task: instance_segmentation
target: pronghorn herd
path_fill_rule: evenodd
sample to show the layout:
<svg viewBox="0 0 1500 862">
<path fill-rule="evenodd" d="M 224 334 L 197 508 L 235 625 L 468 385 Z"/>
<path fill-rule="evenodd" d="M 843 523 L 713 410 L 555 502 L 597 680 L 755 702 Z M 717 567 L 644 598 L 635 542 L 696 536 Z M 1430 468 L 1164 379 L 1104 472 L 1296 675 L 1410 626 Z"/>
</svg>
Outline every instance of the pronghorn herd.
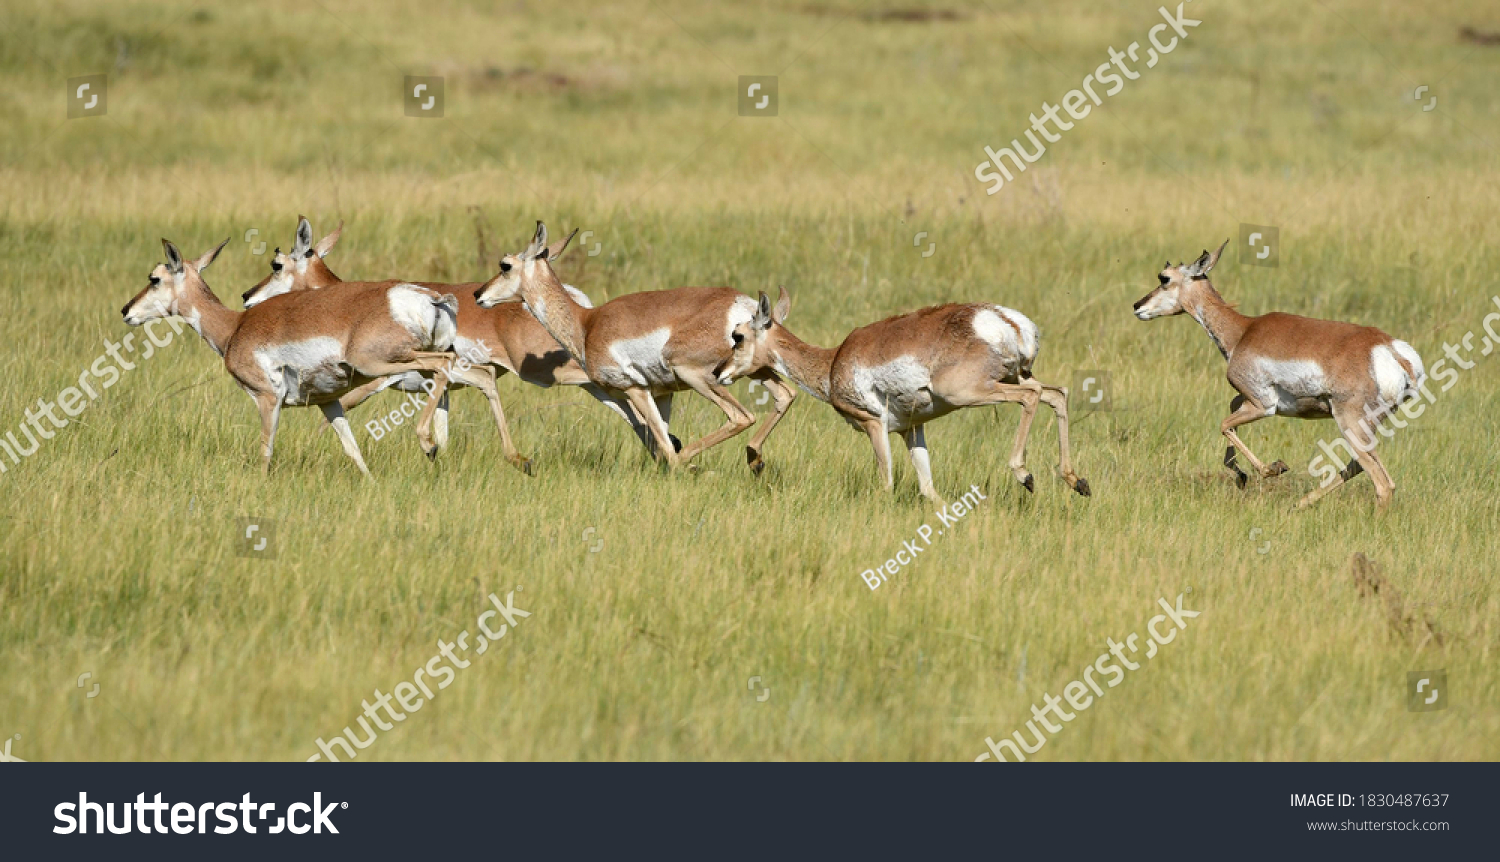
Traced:
<svg viewBox="0 0 1500 862">
<path fill-rule="evenodd" d="M 727 389 L 745 376 L 761 382 L 774 397 L 774 408 L 747 444 L 749 467 L 760 474 L 765 440 L 795 400 L 789 381 L 827 404 L 870 441 L 887 491 L 893 487 L 889 434 L 902 435 L 924 496 L 942 502 L 933 480 L 924 430 L 926 423 L 964 407 L 1015 402 L 1023 412 L 1007 466 L 1029 492 L 1035 481 L 1025 464 L 1026 441 L 1039 404 L 1046 404 L 1058 418 L 1060 474 L 1068 487 L 1087 497 L 1091 488 L 1070 463 L 1067 389 L 1039 382 L 1031 373 L 1040 345 L 1039 327 L 1023 314 L 1000 305 L 945 303 L 856 328 L 835 348 L 808 345 L 785 327 L 791 300 L 784 288 L 774 306 L 763 292 L 757 300 L 729 288 L 688 287 L 628 294 L 595 307 L 583 292 L 561 282 L 553 266 L 573 237 L 553 246 L 542 222 L 525 250 L 502 257 L 497 274 L 484 283 L 344 282 L 324 262 L 343 226 L 314 244 L 311 224 L 302 218 L 290 254 L 275 250 L 270 276 L 243 294 L 244 312 L 223 306 L 201 276 L 225 245 L 190 261 L 164 239 L 167 262 L 152 269 L 149 285 L 121 309 L 127 325 L 179 315 L 223 358 L 227 371 L 254 400 L 261 415 L 263 469 L 269 470 L 281 407 L 318 405 L 360 471 L 369 474 L 345 413 L 387 386 L 429 392 L 416 432 L 423 451 L 434 458 L 447 442 L 448 387 L 477 387 L 489 402 L 507 460 L 530 474 L 532 466 L 512 442 L 496 383 L 507 371 L 536 386 L 577 385 L 625 420 L 652 455 L 673 469 L 748 429 L 758 421 Z M 1303 507 L 1362 472 L 1370 473 L 1381 508 L 1390 502 L 1394 486 L 1361 419 L 1382 419 L 1422 387 L 1426 372 L 1414 349 L 1376 329 L 1279 313 L 1247 318 L 1225 302 L 1207 278 L 1225 247 L 1188 265 L 1167 266 L 1158 274 L 1159 286 L 1133 306 L 1139 320 L 1189 312 L 1228 360 L 1228 380 L 1238 393 L 1220 430 L 1230 443 L 1224 462 L 1243 488 L 1247 478 L 1235 460 L 1241 453 L 1263 478 L 1287 471 L 1281 460 L 1266 466 L 1238 437 L 1235 428 L 1271 415 L 1334 419 L 1356 454 L 1335 482 L 1302 498 Z M 673 394 L 692 389 L 725 413 L 724 426 L 686 445 L 669 432 Z"/>
</svg>

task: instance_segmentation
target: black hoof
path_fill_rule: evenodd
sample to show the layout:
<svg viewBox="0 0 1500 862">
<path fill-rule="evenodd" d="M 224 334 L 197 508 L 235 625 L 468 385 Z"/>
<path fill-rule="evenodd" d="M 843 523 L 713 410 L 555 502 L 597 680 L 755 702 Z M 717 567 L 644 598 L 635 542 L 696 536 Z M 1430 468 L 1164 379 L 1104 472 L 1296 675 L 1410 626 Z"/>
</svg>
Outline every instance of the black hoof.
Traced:
<svg viewBox="0 0 1500 862">
<path fill-rule="evenodd" d="M 1236 470 L 1235 479 L 1236 484 L 1239 489 L 1243 489 L 1247 486 L 1248 478 L 1248 474 Z"/>
<path fill-rule="evenodd" d="M 518 464 L 520 470 L 528 477 L 535 475 L 533 462 L 529 459 L 525 459 Z"/>
<path fill-rule="evenodd" d="M 1026 478 L 1021 483 L 1024 488 L 1029 492 L 1034 492 L 1034 486 L 1035 484 L 1033 475 L 1028 474 Z"/>
<path fill-rule="evenodd" d="M 1278 460 L 1268 468 L 1268 478 L 1278 476 L 1288 472 L 1290 468 L 1282 461 Z"/>
<path fill-rule="evenodd" d="M 683 445 L 680 439 L 673 435 L 669 434 L 669 439 L 673 446 L 675 453 L 680 453 L 683 449 Z"/>
<path fill-rule="evenodd" d="M 424 453 L 430 462 L 435 462 L 438 452 L 438 448 L 432 448 L 434 449 L 424 451 Z"/>
<path fill-rule="evenodd" d="M 1086 479 L 1080 477 L 1077 481 L 1074 490 L 1080 495 L 1086 497 L 1091 497 L 1091 489 Z"/>
<path fill-rule="evenodd" d="M 758 477 L 765 468 L 765 463 L 758 451 L 751 447 L 747 446 L 746 451 L 747 463 L 753 475 Z"/>
</svg>

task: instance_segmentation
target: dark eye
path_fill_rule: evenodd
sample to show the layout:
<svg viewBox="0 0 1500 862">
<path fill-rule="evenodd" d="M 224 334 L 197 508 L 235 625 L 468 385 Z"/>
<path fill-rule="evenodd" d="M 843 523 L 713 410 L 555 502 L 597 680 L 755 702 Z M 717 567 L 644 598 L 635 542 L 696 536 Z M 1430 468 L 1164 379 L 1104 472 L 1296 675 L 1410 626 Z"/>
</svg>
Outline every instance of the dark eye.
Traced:
<svg viewBox="0 0 1500 862">
<path fill-rule="evenodd" d="M 1159 274 L 1159 280 L 1162 285 L 1166 285 L 1170 281 L 1169 277 L 1163 274 Z"/>
<path fill-rule="evenodd" d="M 733 332 L 732 335 L 732 340 L 734 345 L 737 346 L 741 345 L 745 337 L 739 332 Z"/>
<path fill-rule="evenodd" d="M 514 267 L 511 263 L 507 261 L 501 261 L 500 268 L 501 272 L 509 272 Z"/>
<path fill-rule="evenodd" d="M 160 283 L 160 277 L 152 275 L 149 280 L 151 285 L 155 286 Z"/>
<path fill-rule="evenodd" d="M 310 249 L 305 253 L 305 258 L 311 258 L 314 254 L 314 249 Z"/>
<path fill-rule="evenodd" d="M 272 266 L 273 271 L 280 272 L 283 268 L 283 264 L 279 261 L 273 261 Z"/>
</svg>

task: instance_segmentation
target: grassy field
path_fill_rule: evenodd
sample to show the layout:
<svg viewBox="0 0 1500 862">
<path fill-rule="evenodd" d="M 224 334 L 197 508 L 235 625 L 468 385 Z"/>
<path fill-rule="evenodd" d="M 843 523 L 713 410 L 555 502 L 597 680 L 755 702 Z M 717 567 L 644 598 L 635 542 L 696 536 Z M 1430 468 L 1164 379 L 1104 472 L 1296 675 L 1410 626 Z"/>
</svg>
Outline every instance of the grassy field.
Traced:
<svg viewBox="0 0 1500 862">
<path fill-rule="evenodd" d="M 311 410 L 285 412 L 271 475 L 261 476 L 255 410 L 191 330 L 136 366 L 0 479 L 0 734 L 24 760 L 301 760 L 428 660 L 506 593 L 533 614 L 366 751 L 364 759 L 974 759 L 1117 640 L 1144 629 L 1162 596 L 1202 615 L 1048 742 L 1035 760 L 1299 760 L 1492 759 L 1500 755 L 1500 598 L 1493 589 L 1500 511 L 1493 439 L 1500 360 L 1479 355 L 1485 315 L 1495 310 L 1499 44 L 1500 11 L 1482 2 L 1189 3 L 1201 26 L 991 197 L 972 171 L 1102 63 L 1162 20 L 1156 2 L 712 3 L 625 2 L 585 11 L 531 2 L 189 4 L 9 2 L 0 45 L 0 296 L 4 301 L 0 436 L 67 387 L 128 332 L 119 315 L 171 239 L 192 257 L 232 237 L 206 279 L 231 306 L 269 267 L 255 244 L 288 246 L 298 213 L 345 235 L 327 262 L 344 278 L 482 279 L 538 220 L 594 232 L 561 273 L 595 299 L 691 283 L 793 293 L 792 330 L 820 345 L 881 317 L 941 301 L 992 301 L 1023 310 L 1043 327 L 1038 377 L 1070 386 L 1088 369 L 1108 374 L 1112 409 L 1076 418 L 1071 443 L 1094 497 L 1073 496 L 1056 476 L 1057 427 L 1043 409 L 1028 449 L 1037 492 L 1020 489 L 1004 466 L 1019 410 L 967 410 L 929 427 L 936 483 L 949 500 L 976 484 L 988 499 L 876 592 L 859 577 L 936 519 L 896 441 L 896 493 L 881 491 L 867 440 L 804 395 L 767 445 L 767 471 L 750 475 L 741 437 L 700 457 L 697 474 L 660 472 L 619 422 L 582 393 L 500 382 L 518 445 L 538 466 L 531 479 L 507 465 L 481 396 L 456 394 L 452 448 L 429 464 L 408 427 L 375 441 L 360 425 L 400 403 L 389 393 L 351 414 L 375 481 L 364 481 Z M 1267 420 L 1243 432 L 1250 447 L 1293 472 L 1238 490 L 1220 464 L 1230 390 L 1218 352 L 1189 317 L 1140 323 L 1129 312 L 1167 258 L 1188 259 L 1234 237 L 1213 282 L 1247 313 L 1280 310 L 1374 325 L 1413 343 L 1431 365 L 1472 330 L 1474 367 L 1380 451 L 1399 488 L 1382 516 L 1364 476 L 1306 512 L 1290 511 L 1333 424 Z M 108 74 L 107 115 L 66 120 L 68 77 Z M 442 119 L 403 116 L 403 75 L 444 77 Z M 778 117 L 737 115 L 739 75 L 777 75 Z M 1241 266 L 1241 223 L 1279 227 L 1279 267 Z M 1446 710 L 1407 711 L 1407 673 L 1446 670 Z M 722 421 L 706 401 L 680 394 L 672 430 L 688 440 Z M 244 519 L 275 523 L 275 559 L 238 555 Z M 1367 554 L 1387 579 L 1382 597 L 1360 597 L 1350 573 L 1354 553 Z"/>
</svg>

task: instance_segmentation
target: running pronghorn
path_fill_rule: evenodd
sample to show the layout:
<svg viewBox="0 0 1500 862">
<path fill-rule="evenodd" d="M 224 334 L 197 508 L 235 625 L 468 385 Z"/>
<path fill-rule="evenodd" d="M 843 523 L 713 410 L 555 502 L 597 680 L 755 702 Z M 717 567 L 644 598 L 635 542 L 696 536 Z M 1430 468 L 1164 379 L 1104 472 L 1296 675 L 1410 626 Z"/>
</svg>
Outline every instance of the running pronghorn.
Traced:
<svg viewBox="0 0 1500 862">
<path fill-rule="evenodd" d="M 555 249 L 549 247 L 545 225 L 539 222 L 533 241 L 521 254 L 502 257 L 500 272 L 474 293 L 482 309 L 510 302 L 527 309 L 585 371 L 591 381 L 611 393 L 621 393 L 645 422 L 656 443 L 657 455 L 674 469 L 709 448 L 740 433 L 755 423 L 755 417 L 732 396 L 726 386 L 747 372 L 750 353 L 738 350 L 752 336 L 751 323 L 756 313 L 756 301 L 730 288 L 688 287 L 623 295 L 594 309 L 583 305 L 566 290 L 550 264 L 567 249 L 572 233 Z M 692 388 L 726 413 L 726 425 L 679 450 L 672 442 L 668 429 L 672 393 Z M 767 368 L 756 375 L 776 398 L 776 410 L 749 443 L 748 460 L 754 473 L 763 469 L 760 446 L 793 399 L 790 392 Z"/>
<path fill-rule="evenodd" d="M 182 316 L 224 360 L 225 368 L 255 401 L 261 417 L 263 470 L 269 471 L 281 406 L 319 406 L 337 433 L 345 451 L 367 477 L 369 473 L 338 398 L 370 380 L 411 372 L 438 372 L 453 360 L 449 350 L 455 337 L 456 297 L 403 282 L 347 283 L 317 291 L 302 291 L 237 313 L 219 301 L 200 275 L 224 248 L 224 242 L 195 261 L 184 260 L 173 243 L 163 240 L 168 261 L 153 268 L 149 284 L 121 310 L 126 324 L 136 327 L 156 318 Z"/>
<path fill-rule="evenodd" d="M 425 450 L 433 458 L 448 440 L 448 387 L 472 386 L 485 394 L 497 425 L 505 458 L 530 476 L 533 463 L 518 452 L 512 440 L 497 387 L 497 379 L 510 371 L 526 382 L 546 388 L 556 385 L 580 386 L 627 422 L 648 450 L 655 448 L 652 437 L 623 398 L 598 388 L 536 320 L 518 304 L 488 309 L 480 308 L 473 297 L 479 283 L 453 284 L 414 282 L 420 286 L 456 295 L 459 300 L 454 348 L 460 359 L 434 385 L 416 373 L 373 381 L 346 394 L 340 402 L 349 411 L 379 391 L 392 387 L 408 392 L 427 391 L 431 395 L 416 428 Z M 275 296 L 304 289 L 316 289 L 342 282 L 321 260 L 338 239 L 342 228 L 312 246 L 312 228 L 306 217 L 299 217 L 295 246 L 290 257 L 277 252 L 272 274 L 242 296 L 246 309 Z M 591 307 L 590 298 L 570 285 L 563 286 L 580 305 Z"/>
<path fill-rule="evenodd" d="M 1378 506 L 1384 508 L 1392 498 L 1395 485 L 1374 450 L 1373 425 L 1425 384 L 1425 372 L 1421 358 L 1411 346 L 1375 328 L 1272 312 L 1254 318 L 1238 313 L 1215 289 L 1208 278 L 1229 240 L 1213 253 L 1206 251 L 1192 264 L 1167 265 L 1158 275 L 1160 285 L 1133 305 L 1135 316 L 1141 320 L 1190 312 L 1228 361 L 1227 379 L 1237 393 L 1230 405 L 1231 414 L 1221 422 L 1221 432 L 1229 442 L 1224 461 L 1243 488 L 1248 478 L 1235 462 L 1237 449 L 1265 479 L 1288 471 L 1282 460 L 1267 466 L 1249 450 L 1234 429 L 1275 414 L 1306 419 L 1333 418 L 1352 447 L 1355 456 L 1334 481 L 1306 495 L 1297 505 L 1303 508 L 1362 472 L 1368 472 L 1375 485 Z"/>
<path fill-rule="evenodd" d="M 1083 496 L 1090 496 L 1089 483 L 1074 472 L 1069 453 L 1067 390 L 1038 382 L 1030 373 L 1039 348 L 1039 330 L 1028 318 L 1006 307 L 984 304 L 946 304 L 919 310 L 855 329 L 834 349 L 806 344 L 783 326 L 790 309 L 790 298 L 783 287 L 774 309 L 763 292 L 754 322 L 754 359 L 737 365 L 773 369 L 834 408 L 851 426 L 868 434 L 887 490 L 894 489 L 888 434 L 899 433 L 907 445 L 922 495 L 942 504 L 934 485 L 924 431 L 925 424 L 961 408 L 1008 402 L 1021 403 L 1023 411 L 1008 466 L 1027 491 L 1034 490 L 1034 480 L 1024 461 L 1026 442 L 1039 402 L 1052 408 L 1058 419 L 1061 473 L 1068 486 Z"/>
</svg>

